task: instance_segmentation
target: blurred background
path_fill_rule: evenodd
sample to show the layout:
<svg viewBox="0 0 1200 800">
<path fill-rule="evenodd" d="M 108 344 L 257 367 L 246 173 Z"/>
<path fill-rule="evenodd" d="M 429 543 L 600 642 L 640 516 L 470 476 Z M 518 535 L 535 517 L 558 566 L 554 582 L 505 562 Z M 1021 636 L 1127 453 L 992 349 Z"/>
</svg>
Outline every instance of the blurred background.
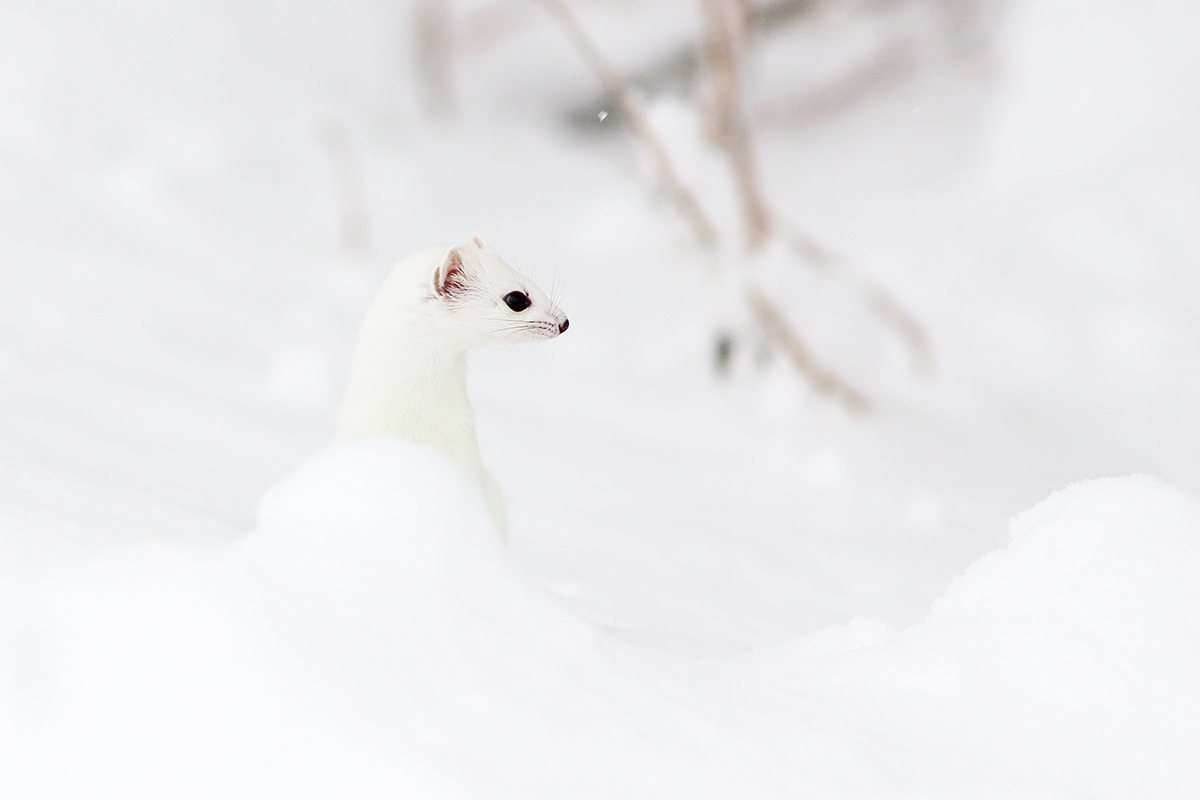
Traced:
<svg viewBox="0 0 1200 800">
<path fill-rule="evenodd" d="M 920 619 L 953 574 L 1005 540 L 1006 519 L 1074 480 L 1143 471 L 1200 489 L 1200 147 L 1200 7 L 1186 0 L 1139 3 L 1027 0 L 467 0 L 223 3 L 67 3 L 3 0 L 0 9 L 0 512 L 5 558 L 66 559 L 144 539 L 219 541 L 248 533 L 261 493 L 328 442 L 357 324 L 390 263 L 428 243 L 459 241 L 475 231 L 558 299 L 572 321 L 570 333 L 551 344 L 478 353 L 469 375 L 485 460 L 510 499 L 513 556 L 587 616 L 625 628 L 714 646 L 759 644 L 864 613 L 902 624 Z"/>
</svg>

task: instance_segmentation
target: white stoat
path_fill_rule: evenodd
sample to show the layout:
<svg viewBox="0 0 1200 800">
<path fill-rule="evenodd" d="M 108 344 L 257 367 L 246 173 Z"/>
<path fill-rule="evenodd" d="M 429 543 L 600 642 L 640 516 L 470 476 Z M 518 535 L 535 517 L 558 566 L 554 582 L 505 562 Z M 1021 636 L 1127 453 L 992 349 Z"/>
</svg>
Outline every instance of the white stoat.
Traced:
<svg viewBox="0 0 1200 800">
<path fill-rule="evenodd" d="M 490 343 L 510 343 L 554 338 L 567 329 L 568 319 L 534 283 L 514 271 L 476 234 L 464 244 L 426 248 L 403 259 L 392 270 L 373 299 L 360 330 L 347 387 L 337 418 L 336 434 L 341 439 L 393 434 L 437 447 L 479 480 L 497 525 L 503 532 L 505 515 L 498 490 L 482 464 L 465 379 L 467 350 Z"/>
</svg>

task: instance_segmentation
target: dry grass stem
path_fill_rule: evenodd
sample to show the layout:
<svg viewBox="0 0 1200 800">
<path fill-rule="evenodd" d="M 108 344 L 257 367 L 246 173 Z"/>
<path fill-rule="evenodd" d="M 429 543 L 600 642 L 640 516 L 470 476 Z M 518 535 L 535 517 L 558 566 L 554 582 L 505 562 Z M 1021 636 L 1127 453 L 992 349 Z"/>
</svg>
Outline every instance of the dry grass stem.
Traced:
<svg viewBox="0 0 1200 800">
<path fill-rule="evenodd" d="M 709 134 L 715 144 L 725 152 L 733 169 L 743 210 L 746 244 L 750 250 L 758 250 L 765 244 L 770 234 L 770 221 L 760 184 L 752 143 L 741 112 L 741 105 L 738 54 L 741 30 L 739 7 L 729 0 L 700 0 L 705 23 L 705 60 L 709 86 L 708 125 Z"/>
<path fill-rule="evenodd" d="M 884 325 L 894 330 L 908 350 L 911 368 L 920 376 L 931 376 L 936 369 L 928 335 L 915 316 L 889 291 L 860 273 L 846 259 L 822 246 L 796 225 L 776 219 L 775 226 L 787 231 L 787 244 L 809 265 L 847 282 L 864 295 L 868 308 Z"/>
<path fill-rule="evenodd" d="M 710 131 L 716 134 L 718 146 L 730 160 L 737 182 L 745 220 L 747 248 L 755 251 L 765 244 L 771 232 L 770 217 L 760 187 L 751 141 L 740 110 L 737 77 L 736 45 L 738 27 L 737 6 L 727 6 L 720 0 L 703 0 L 709 32 L 707 53 L 715 87 L 710 108 Z M 588 35 L 564 0 L 539 0 L 618 106 L 633 134 L 649 155 L 667 197 L 688 223 L 698 243 L 710 255 L 717 253 L 718 233 L 692 192 L 679 178 L 665 144 L 649 124 L 638 99 L 627 80 L 613 66 Z M 865 396 L 819 362 L 775 305 L 758 288 L 749 289 L 744 297 L 764 337 L 780 346 L 796 369 L 808 378 L 819 392 L 843 403 L 852 411 L 863 413 L 870 408 Z"/>
<path fill-rule="evenodd" d="M 443 0 L 422 0 L 413 10 L 413 26 L 415 42 L 415 66 L 424 101 L 428 109 L 435 114 L 446 116 L 453 114 L 455 107 L 452 75 L 454 54 L 454 35 L 453 20 L 447 2 Z"/>
<path fill-rule="evenodd" d="M 754 115 L 757 124 L 785 128 L 798 128 L 834 117 L 847 111 L 873 95 L 879 94 L 905 81 L 914 73 L 918 65 L 916 46 L 914 42 L 906 38 L 881 47 L 872 57 L 841 76 L 819 86 L 796 94 L 789 98 L 758 108 Z"/>
<path fill-rule="evenodd" d="M 749 289 L 746 296 L 747 302 L 757 321 L 769 340 L 776 342 L 783 350 L 795 368 L 802 374 L 806 376 L 817 391 L 841 402 L 849 409 L 857 413 L 867 413 L 871 405 L 864 395 L 816 360 L 808 348 L 788 324 L 781 311 L 759 289 Z"/>
<path fill-rule="evenodd" d="M 665 145 L 650 125 L 636 96 L 629 85 L 598 48 L 582 27 L 573 13 L 563 0 L 538 0 L 560 27 L 588 66 L 619 105 L 621 113 L 651 160 L 665 194 L 688 223 L 698 243 L 709 253 L 715 251 L 718 239 L 716 229 L 700 206 L 691 190 L 679 178 Z"/>
<path fill-rule="evenodd" d="M 935 370 L 932 348 L 925 330 L 894 296 L 881 287 L 866 287 L 872 311 L 883 321 L 897 331 L 907 346 L 913 371 L 922 376 L 931 376 Z"/>
</svg>

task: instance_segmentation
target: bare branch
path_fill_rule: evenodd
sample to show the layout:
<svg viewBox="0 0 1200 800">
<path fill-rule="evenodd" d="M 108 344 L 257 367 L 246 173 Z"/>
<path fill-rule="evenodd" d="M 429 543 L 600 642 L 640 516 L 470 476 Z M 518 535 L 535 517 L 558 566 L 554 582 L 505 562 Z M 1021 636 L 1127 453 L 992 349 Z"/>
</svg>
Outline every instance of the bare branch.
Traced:
<svg viewBox="0 0 1200 800">
<path fill-rule="evenodd" d="M 891 293 L 879 286 L 866 287 L 871 308 L 880 319 L 894 328 L 908 346 L 913 370 L 923 376 L 933 375 L 934 363 L 931 346 L 925 330 Z"/>
<path fill-rule="evenodd" d="M 591 70 L 618 104 L 623 116 L 651 159 L 666 195 L 688 223 L 698 243 L 707 251 L 715 251 L 717 243 L 717 230 L 700 206 L 693 193 L 680 179 L 661 139 L 649 124 L 637 98 L 627 82 L 605 57 L 584 30 L 573 13 L 563 0 L 538 0 L 556 22 Z"/>
<path fill-rule="evenodd" d="M 765 244 L 770 234 L 769 216 L 761 190 L 752 144 L 741 113 L 738 55 L 738 43 L 740 39 L 740 19 L 738 6 L 726 0 L 701 0 L 706 30 L 705 53 L 710 86 L 708 124 L 710 137 L 726 153 L 734 172 L 742 205 L 747 246 L 756 251 Z"/>
<path fill-rule="evenodd" d="M 709 42 L 711 71 L 719 88 L 714 99 L 713 116 L 719 144 L 734 168 L 745 215 L 748 247 L 753 250 L 765 244 L 770 232 L 769 215 L 760 190 L 750 139 L 741 116 L 738 101 L 735 42 L 736 16 L 728 16 L 724 7 L 718 7 L 722 0 L 702 0 L 711 14 Z M 711 254 L 716 251 L 717 233 L 691 191 L 678 176 L 665 145 L 649 123 L 630 85 L 604 56 L 563 0 L 538 0 L 559 25 L 619 108 L 633 133 L 648 152 L 669 199 L 688 222 L 699 244 Z M 780 345 L 796 369 L 808 378 L 819 392 L 842 402 L 852 411 L 863 413 L 869 409 L 867 398 L 817 361 L 777 307 L 758 288 L 750 288 L 744 296 L 765 338 Z M 722 343 L 718 341 L 718 353 L 722 352 Z M 723 348 L 728 356 L 728 341 Z"/>
<path fill-rule="evenodd" d="M 757 109 L 754 116 L 757 124 L 788 128 L 799 127 L 836 116 L 851 108 L 870 96 L 884 91 L 903 82 L 913 74 L 919 64 L 915 43 L 907 38 L 902 38 L 882 47 L 868 60 L 841 76 L 827 83 Z"/>
<path fill-rule="evenodd" d="M 646 92 L 650 96 L 658 96 L 672 86 L 689 92 L 700 74 L 703 47 L 690 43 L 666 51 L 658 58 L 625 78 L 628 84 Z M 750 45 L 756 39 L 776 30 L 801 21 L 820 7 L 822 0 L 733 0 L 737 3 L 738 45 Z M 614 105 L 612 98 L 607 95 L 577 107 L 569 115 L 577 124 L 595 119 L 596 109 Z M 497 5 L 510 0 L 497 0 Z"/>
<path fill-rule="evenodd" d="M 805 15 L 816 11 L 820 5 L 819 0 L 767 0 L 767 2 L 757 3 L 748 1 L 744 3 L 747 11 L 747 28 L 757 33 L 762 33 L 791 23 Z"/>
<path fill-rule="evenodd" d="M 893 329 L 908 348 L 911 366 L 916 373 L 927 376 L 935 371 L 931 344 L 924 328 L 896 297 L 884 287 L 859 272 L 850 261 L 824 247 L 793 223 L 775 219 L 775 226 L 787 231 L 786 243 L 807 263 L 829 274 L 841 277 L 864 295 L 869 309 L 885 325 Z"/>
<path fill-rule="evenodd" d="M 870 404 L 865 396 L 816 360 L 809 349 L 787 323 L 781 311 L 759 290 L 755 288 L 747 291 L 746 299 L 756 319 L 768 338 L 779 344 L 795 368 L 807 377 L 817 391 L 841 402 L 856 413 L 864 413 L 870 410 Z"/>
<path fill-rule="evenodd" d="M 454 46 L 453 21 L 445 0 L 422 0 L 413 10 L 413 26 L 415 41 L 415 65 L 419 84 L 422 88 L 425 102 L 432 112 L 442 115 L 452 115 L 455 106 L 452 77 Z"/>
</svg>

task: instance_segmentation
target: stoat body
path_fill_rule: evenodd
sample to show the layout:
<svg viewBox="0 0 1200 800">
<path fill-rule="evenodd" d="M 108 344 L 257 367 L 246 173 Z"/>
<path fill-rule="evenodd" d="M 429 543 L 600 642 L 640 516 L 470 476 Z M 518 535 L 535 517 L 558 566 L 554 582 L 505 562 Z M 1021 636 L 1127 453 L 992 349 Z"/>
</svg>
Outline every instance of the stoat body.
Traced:
<svg viewBox="0 0 1200 800">
<path fill-rule="evenodd" d="M 435 446 L 479 480 L 499 525 L 503 528 L 503 507 L 494 484 L 481 463 L 472 412 L 466 392 L 466 354 L 469 349 L 492 343 L 513 343 L 554 338 L 567 329 L 568 319 L 533 282 L 515 272 L 476 234 L 464 244 L 428 248 L 406 257 L 395 266 L 377 292 L 361 325 L 348 383 L 337 418 L 336 435 L 342 439 L 391 434 Z"/>
</svg>

